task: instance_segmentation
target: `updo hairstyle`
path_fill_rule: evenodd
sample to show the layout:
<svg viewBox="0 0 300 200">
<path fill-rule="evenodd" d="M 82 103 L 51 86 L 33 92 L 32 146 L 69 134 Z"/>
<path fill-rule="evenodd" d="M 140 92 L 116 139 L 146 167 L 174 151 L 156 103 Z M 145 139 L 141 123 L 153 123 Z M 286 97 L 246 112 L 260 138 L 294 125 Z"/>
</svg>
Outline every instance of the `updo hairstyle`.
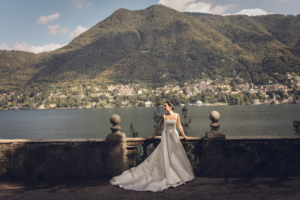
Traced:
<svg viewBox="0 0 300 200">
<path fill-rule="evenodd" d="M 173 111 L 175 106 L 176 105 L 174 101 L 170 100 L 169 100 L 164 103 L 167 103 L 169 106 L 169 108 L 170 106 Z"/>
</svg>

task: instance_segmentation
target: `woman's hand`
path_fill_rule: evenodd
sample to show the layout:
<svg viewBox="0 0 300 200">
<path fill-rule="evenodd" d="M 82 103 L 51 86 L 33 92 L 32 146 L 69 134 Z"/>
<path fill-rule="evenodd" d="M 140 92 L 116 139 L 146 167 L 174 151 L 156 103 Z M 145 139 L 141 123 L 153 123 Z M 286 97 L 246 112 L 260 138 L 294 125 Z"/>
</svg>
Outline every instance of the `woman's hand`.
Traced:
<svg viewBox="0 0 300 200">
<path fill-rule="evenodd" d="M 185 135 L 184 137 L 187 142 L 188 140 L 188 139 Z"/>
<path fill-rule="evenodd" d="M 155 136 L 154 134 L 151 138 L 151 139 L 155 138 Z"/>
</svg>

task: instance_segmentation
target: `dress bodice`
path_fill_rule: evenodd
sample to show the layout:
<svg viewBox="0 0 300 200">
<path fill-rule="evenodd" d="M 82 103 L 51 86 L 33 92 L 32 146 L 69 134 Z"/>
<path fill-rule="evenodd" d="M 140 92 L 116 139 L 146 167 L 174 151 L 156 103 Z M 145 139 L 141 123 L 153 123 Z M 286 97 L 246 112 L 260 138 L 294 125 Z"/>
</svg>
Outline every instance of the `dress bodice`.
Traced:
<svg viewBox="0 0 300 200">
<path fill-rule="evenodd" d="M 164 117 L 164 124 L 165 130 L 176 130 L 176 126 L 177 114 L 176 115 L 176 119 L 165 119 L 165 114 Z"/>
</svg>

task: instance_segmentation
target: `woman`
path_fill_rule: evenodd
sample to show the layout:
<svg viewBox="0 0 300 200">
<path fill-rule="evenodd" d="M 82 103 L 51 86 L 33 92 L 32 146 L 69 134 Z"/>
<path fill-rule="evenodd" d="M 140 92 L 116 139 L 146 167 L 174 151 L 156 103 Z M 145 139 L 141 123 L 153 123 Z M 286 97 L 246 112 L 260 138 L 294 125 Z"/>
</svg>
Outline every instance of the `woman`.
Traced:
<svg viewBox="0 0 300 200">
<path fill-rule="evenodd" d="M 187 140 L 181 125 L 179 115 L 173 112 L 175 104 L 173 101 L 166 101 L 164 105 L 164 109 L 168 114 L 161 116 L 161 121 L 155 133 L 151 138 L 155 137 L 164 124 L 164 130 L 162 133 L 161 142 L 151 154 L 139 165 L 123 172 L 122 174 L 111 179 L 110 183 L 113 185 L 119 185 L 119 187 L 130 190 L 160 192 L 170 187 L 176 187 L 194 179 L 194 174 L 191 166 L 184 149 L 179 139 L 178 133 L 176 129 L 176 122 L 179 129 L 184 138 Z"/>
</svg>

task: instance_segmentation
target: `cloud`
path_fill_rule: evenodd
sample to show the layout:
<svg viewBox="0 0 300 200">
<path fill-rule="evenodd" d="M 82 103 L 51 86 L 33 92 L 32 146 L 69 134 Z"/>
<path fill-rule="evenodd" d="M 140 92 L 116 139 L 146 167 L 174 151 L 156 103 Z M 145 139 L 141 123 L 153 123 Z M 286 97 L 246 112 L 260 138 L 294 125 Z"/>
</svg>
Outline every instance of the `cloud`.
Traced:
<svg viewBox="0 0 300 200">
<path fill-rule="evenodd" d="M 271 14 L 273 13 L 268 13 L 268 12 L 258 8 L 254 9 L 244 9 L 234 14 L 237 15 L 246 15 L 251 16 L 264 15 Z"/>
<path fill-rule="evenodd" d="M 4 43 L 0 45 L 0 50 L 11 50 L 12 49 L 8 44 Z"/>
<path fill-rule="evenodd" d="M 88 30 L 88 28 L 80 26 L 76 26 L 78 27 L 72 32 L 71 32 L 69 36 L 72 38 L 74 38 L 78 36 L 82 33 Z"/>
<path fill-rule="evenodd" d="M 211 11 L 211 13 L 216 14 L 224 14 L 228 9 L 236 7 L 235 5 L 230 4 L 228 5 L 223 5 L 225 6 L 218 5 L 214 7 Z"/>
<path fill-rule="evenodd" d="M 11 47 L 5 43 L 1 45 L 0 44 L 0 49 L 3 50 L 16 50 L 30 52 L 36 53 L 47 52 L 55 50 L 61 48 L 67 44 L 62 45 L 58 44 L 57 44 L 53 42 L 52 43 L 40 46 L 30 46 L 25 43 L 26 42 L 20 43 L 18 41 L 13 44 L 13 47 Z"/>
<path fill-rule="evenodd" d="M 71 3 L 74 5 L 75 9 L 81 9 L 85 7 L 93 7 L 93 4 L 84 0 L 73 0 Z"/>
<path fill-rule="evenodd" d="M 55 35 L 57 32 L 57 31 L 60 27 L 60 25 L 59 24 L 55 24 L 57 25 L 49 26 L 47 29 L 49 34 L 51 35 Z"/>
<path fill-rule="evenodd" d="M 65 34 L 67 33 L 69 28 L 67 27 L 62 28 L 64 29 L 59 30 L 60 33 Z"/>
<path fill-rule="evenodd" d="M 284 3 L 294 1 L 292 0 L 282 0 L 278 3 Z"/>
<path fill-rule="evenodd" d="M 58 19 L 60 15 L 59 13 L 56 13 L 51 15 L 45 16 L 47 15 L 43 16 L 42 17 L 41 15 L 37 21 L 38 24 L 46 25 L 49 23 L 47 22 L 52 22 Z"/>
<path fill-rule="evenodd" d="M 199 12 L 203 13 L 220 14 L 224 14 L 226 11 L 227 10 L 231 8 L 233 8 L 237 5 L 230 4 L 226 5 L 216 5 L 214 8 L 211 3 L 201 2 L 196 2 L 196 0 L 159 0 L 158 4 L 161 4 L 172 8 L 181 12 Z"/>
</svg>

